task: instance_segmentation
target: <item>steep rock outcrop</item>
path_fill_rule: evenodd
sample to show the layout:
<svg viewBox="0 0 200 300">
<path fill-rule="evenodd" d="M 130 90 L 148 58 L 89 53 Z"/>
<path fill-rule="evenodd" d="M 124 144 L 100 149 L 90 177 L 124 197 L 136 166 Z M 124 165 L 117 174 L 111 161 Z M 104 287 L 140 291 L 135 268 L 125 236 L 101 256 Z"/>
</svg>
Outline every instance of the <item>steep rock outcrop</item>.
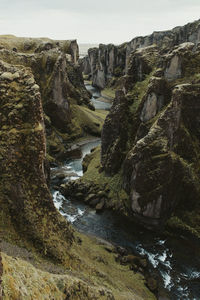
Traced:
<svg viewBox="0 0 200 300">
<path fill-rule="evenodd" d="M 88 75 L 91 74 L 91 68 L 89 58 L 87 54 L 86 56 L 80 59 L 79 62 L 79 63 L 81 67 L 81 71 L 82 71 L 84 75 Z"/>
<path fill-rule="evenodd" d="M 126 105 L 122 119 L 119 117 L 115 100 L 111 111 L 107 117 L 111 125 L 115 120 L 115 126 L 104 126 L 102 134 L 102 151 L 101 161 L 103 168 L 107 174 L 116 174 L 120 169 L 123 173 L 122 177 L 123 187 L 130 197 L 131 208 L 134 218 L 138 218 L 141 223 L 148 227 L 162 227 L 172 215 L 177 217 L 180 221 L 179 225 L 183 229 L 187 227 L 187 231 L 194 232 L 196 236 L 200 236 L 200 228 L 197 220 L 200 213 L 200 179 L 199 169 L 200 159 L 199 155 L 200 151 L 199 119 L 200 113 L 199 109 L 200 89 L 199 85 L 200 57 L 199 48 L 192 43 L 184 43 L 171 49 L 167 54 L 156 50 L 150 60 L 146 59 L 153 48 L 149 47 L 133 52 L 129 61 L 128 75 L 121 78 L 121 87 L 123 91 Z M 120 120 L 120 124 L 126 124 L 126 138 L 123 145 L 125 160 L 121 159 L 121 155 L 112 147 L 123 135 L 115 134 L 115 127 L 119 126 L 116 120 Z M 150 63 L 145 66 L 144 61 Z M 117 163 L 118 168 L 114 169 Z"/>
<path fill-rule="evenodd" d="M 51 75 L 49 86 L 47 87 L 48 91 L 45 91 L 45 100 L 44 109 L 47 114 L 50 118 L 53 125 L 57 128 L 65 132 L 68 125 L 71 121 L 70 103 L 68 99 L 67 83 L 66 68 L 66 60 L 63 55 L 58 56 Z"/>
<path fill-rule="evenodd" d="M 42 106 L 39 88 L 35 81 L 30 68 L 19 66 L 10 65 L 2 61 L 0 63 L 0 100 L 1 104 L 0 121 L 0 147 L 1 151 L 0 156 L 0 201 L 2 217 L 1 222 L 3 233 L 9 238 L 13 229 L 22 239 L 26 239 L 40 249 L 57 260 L 63 261 L 67 262 L 67 249 L 72 242 L 73 236 L 72 231 L 64 218 L 59 214 L 54 206 L 52 198 L 47 186 L 44 168 L 44 163 L 46 152 L 46 147 Z"/>
<path fill-rule="evenodd" d="M 131 53 L 129 60 L 129 65 L 127 70 L 127 74 L 130 78 L 131 82 L 134 83 L 138 81 L 143 81 L 147 75 L 151 73 L 156 62 L 159 58 L 159 52 L 157 46 L 148 46 L 150 47 L 141 48 L 136 50 Z"/>
<path fill-rule="evenodd" d="M 82 68 L 85 74 L 90 74 L 93 84 L 101 88 L 105 88 L 106 85 L 111 77 L 118 77 L 123 75 L 121 74 L 127 74 L 129 66 L 129 62 L 130 56 L 132 52 L 139 48 L 145 48 L 149 46 L 156 45 L 164 52 L 168 51 L 175 46 L 181 44 L 185 42 L 191 42 L 197 45 L 200 41 L 200 20 L 190 23 L 189 23 L 184 26 L 178 26 L 171 30 L 158 32 L 154 32 L 150 35 L 142 37 L 142 36 L 134 38 L 129 42 L 123 44 L 119 46 L 111 45 L 101 45 L 93 51 L 89 48 L 88 55 L 83 61 L 83 66 Z M 177 67 L 179 63 L 176 57 L 173 60 L 173 65 L 177 64 Z M 166 74 L 166 76 L 170 76 L 171 69 L 169 69 Z"/>
<path fill-rule="evenodd" d="M 147 91 L 142 101 L 142 108 L 140 116 L 140 120 L 144 123 L 148 122 L 150 120 L 156 116 L 161 110 L 169 101 L 170 94 L 170 90 L 168 85 L 165 79 L 158 77 L 151 77 L 148 87 Z"/>
<path fill-rule="evenodd" d="M 111 174 L 116 173 L 119 169 L 125 157 L 126 143 L 128 138 L 127 131 L 127 117 L 128 111 L 127 104 L 127 100 L 122 90 L 116 91 L 116 96 L 112 107 L 105 121 L 102 132 L 102 141 L 101 156 L 102 164 L 104 168 L 107 172 Z"/>
<path fill-rule="evenodd" d="M 130 195 L 132 203 L 132 209 L 135 215 L 143 222 L 150 225 L 161 225 L 168 218 L 178 205 L 184 209 L 193 210 L 195 206 L 199 208 L 200 184 L 198 168 L 196 168 L 199 163 L 199 157 L 198 153 L 200 145 L 200 134 L 199 130 L 200 114 L 200 85 L 183 85 L 175 86 L 171 102 L 150 129 L 148 133 L 144 138 L 140 139 L 129 153 L 124 163 L 124 187 Z M 191 146 L 189 151 L 188 146 L 189 141 Z"/>
<path fill-rule="evenodd" d="M 3 48 L 0 52 L 0 58 L 9 63 L 19 64 L 31 67 L 32 70 L 37 83 L 40 87 L 43 105 L 45 113 L 52 119 L 54 125 L 59 129 L 61 128 L 66 131 L 65 128 L 71 121 L 70 108 L 70 100 L 73 99 L 81 104 L 89 104 L 89 95 L 84 87 L 83 80 L 80 75 L 79 66 L 75 67 L 67 58 L 65 54 L 55 49 L 36 54 L 16 53 Z M 52 105 L 54 109 L 50 109 Z"/>
<path fill-rule="evenodd" d="M 74 63 L 73 54 L 69 54 L 71 50 L 67 48 L 73 42 L 64 41 L 60 41 L 58 46 L 56 41 L 51 41 L 53 44 L 52 48 L 48 43 L 49 46 L 36 51 L 37 47 L 46 45 L 47 41 L 31 39 L 23 39 L 12 37 L 6 39 L 0 36 L 0 43 L 5 44 L 0 51 L 0 59 L 9 63 L 17 65 L 22 65 L 31 68 L 36 82 L 39 86 L 41 94 L 43 109 L 45 114 L 44 116 L 47 139 L 47 145 L 48 159 L 51 161 L 56 158 L 67 156 L 67 144 L 69 140 L 84 135 L 86 130 L 82 129 L 81 121 L 76 119 L 77 111 L 80 114 L 83 110 L 88 108 L 94 110 L 94 108 L 91 104 L 90 99 L 91 96 L 85 88 L 83 79 L 79 65 Z M 18 50 L 17 52 L 11 48 L 15 45 Z M 88 116 L 88 124 L 91 120 Z M 80 110 L 79 106 L 84 106 Z"/>
<path fill-rule="evenodd" d="M 82 69 L 85 74 L 90 76 L 92 80 L 92 84 L 97 87 L 101 89 L 105 88 L 108 81 L 113 76 L 119 77 L 123 74 L 123 70 L 125 67 L 125 44 L 120 45 L 118 47 L 112 44 L 106 45 L 100 43 L 99 48 L 92 48 L 88 50 L 88 56 L 82 59 Z"/>
<path fill-rule="evenodd" d="M 143 119 L 147 120 L 156 115 L 156 112 L 160 110 L 166 101 L 165 80 L 163 79 L 154 77 L 150 82 L 147 91 L 142 100 L 140 95 L 142 88 L 137 90 L 133 95 L 132 91 L 137 82 L 143 82 L 146 76 L 152 72 L 154 63 L 155 63 L 158 56 L 158 51 L 156 47 L 149 47 L 133 52 L 131 56 L 128 74 L 121 79 L 121 92 L 116 92 L 116 96 L 110 111 L 105 121 L 102 132 L 102 149 L 101 162 L 107 173 L 112 174 L 117 172 L 120 168 L 127 151 L 126 142 L 131 139 L 134 141 L 136 134 L 140 137 L 144 130 L 144 126 L 137 131 Z M 149 109 L 153 101 L 155 102 L 154 107 Z M 138 101 L 142 101 L 139 106 Z"/>
</svg>

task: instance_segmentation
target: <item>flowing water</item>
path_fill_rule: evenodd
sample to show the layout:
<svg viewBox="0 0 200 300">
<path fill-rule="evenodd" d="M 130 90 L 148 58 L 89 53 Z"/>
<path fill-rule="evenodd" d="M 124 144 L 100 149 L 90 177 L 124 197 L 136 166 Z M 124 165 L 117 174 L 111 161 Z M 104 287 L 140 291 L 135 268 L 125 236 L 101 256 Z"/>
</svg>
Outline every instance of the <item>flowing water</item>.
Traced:
<svg viewBox="0 0 200 300">
<path fill-rule="evenodd" d="M 110 110 L 111 106 L 111 100 L 110 98 L 102 97 L 101 94 L 100 90 L 99 90 L 96 88 L 87 83 L 85 85 L 87 90 L 92 94 L 91 102 L 92 102 L 95 108 L 95 109 L 104 110 Z"/>
<path fill-rule="evenodd" d="M 152 269 L 158 271 L 164 289 L 169 292 L 169 299 L 176 300 L 200 300 L 200 265 L 199 248 L 194 248 L 194 246 L 182 238 L 178 239 L 158 235 L 138 227 L 133 223 L 122 217 L 115 214 L 110 211 L 106 211 L 97 215 L 95 210 L 90 208 L 82 202 L 72 202 L 62 196 L 58 190 L 52 188 L 53 199 L 56 207 L 73 225 L 77 229 L 82 232 L 96 236 L 118 245 L 131 249 L 135 254 L 139 254 L 147 257 Z M 70 160 L 65 163 L 64 167 L 69 176 L 66 176 L 65 181 L 77 179 L 83 175 L 82 168 L 82 163 L 83 157 L 91 151 L 95 147 L 101 143 L 100 139 L 94 139 L 96 140 L 88 141 L 80 146 L 82 153 L 82 158 Z M 56 183 L 56 178 L 52 178 L 52 187 Z M 60 168 L 53 168 L 52 171 Z M 98 94 L 97 90 L 93 91 Z"/>
</svg>

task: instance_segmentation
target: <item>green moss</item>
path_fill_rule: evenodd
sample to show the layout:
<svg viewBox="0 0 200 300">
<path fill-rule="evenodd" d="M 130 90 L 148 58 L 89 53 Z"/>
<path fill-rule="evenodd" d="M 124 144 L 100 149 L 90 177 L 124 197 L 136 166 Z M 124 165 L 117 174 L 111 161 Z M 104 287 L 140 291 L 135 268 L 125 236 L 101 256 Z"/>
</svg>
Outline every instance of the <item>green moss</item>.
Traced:
<svg viewBox="0 0 200 300">
<path fill-rule="evenodd" d="M 130 113 L 134 115 L 136 113 L 139 106 L 144 96 L 147 91 L 148 86 L 149 82 L 149 80 L 151 77 L 153 72 L 150 72 L 152 73 L 147 76 L 146 76 L 145 80 L 136 82 L 134 86 L 133 85 L 133 89 L 129 92 L 127 96 L 130 103 Z"/>
<path fill-rule="evenodd" d="M 192 226 L 188 225 L 188 223 L 181 220 L 178 216 L 174 216 L 172 217 L 168 220 L 166 225 L 168 230 L 176 235 L 177 233 L 179 234 L 188 235 L 194 237 L 196 237 L 198 240 L 200 237 L 200 226 L 197 225 L 200 224 L 200 214 L 196 214 L 198 213 L 197 212 L 190 214 L 186 214 L 187 221 L 189 218 L 190 220 L 189 224 L 193 225 Z M 197 219 L 198 217 L 198 221 Z M 199 222 L 196 222 L 197 221 Z"/>
<path fill-rule="evenodd" d="M 79 137 L 85 134 L 95 135 L 96 136 L 100 136 L 101 134 L 102 127 L 106 116 L 108 112 L 101 110 L 96 111 L 92 111 L 85 107 L 76 105 L 72 105 L 71 107 L 72 115 L 72 136 L 76 136 Z"/>
<path fill-rule="evenodd" d="M 122 187 L 122 176 L 121 171 L 113 176 L 108 176 L 104 173 L 106 172 L 101 172 L 100 167 L 101 169 L 100 156 L 100 147 L 97 147 L 97 148 L 91 155 L 87 170 L 84 174 L 81 180 L 85 182 L 94 183 L 94 184 L 99 186 L 101 190 L 106 190 L 109 198 L 109 202 L 106 204 L 109 206 L 117 209 L 120 207 L 123 211 L 123 213 L 126 213 L 128 209 L 130 204 L 128 195 Z"/>
<path fill-rule="evenodd" d="M 182 69 L 182 74 L 181 78 L 178 79 L 170 83 L 173 88 L 176 85 L 193 82 L 193 83 L 197 82 L 198 83 L 200 79 L 200 53 L 196 53 L 188 52 L 190 53 L 186 53 L 182 58 L 181 56 L 182 63 L 181 61 Z"/>
<path fill-rule="evenodd" d="M 123 68 L 119 66 L 115 68 L 113 74 L 114 76 L 118 77 L 123 76 Z"/>
<path fill-rule="evenodd" d="M 107 88 L 109 87 L 106 88 L 101 91 L 101 93 L 103 97 L 107 97 L 113 99 L 115 98 L 115 94 L 116 90 L 111 88 Z"/>
</svg>

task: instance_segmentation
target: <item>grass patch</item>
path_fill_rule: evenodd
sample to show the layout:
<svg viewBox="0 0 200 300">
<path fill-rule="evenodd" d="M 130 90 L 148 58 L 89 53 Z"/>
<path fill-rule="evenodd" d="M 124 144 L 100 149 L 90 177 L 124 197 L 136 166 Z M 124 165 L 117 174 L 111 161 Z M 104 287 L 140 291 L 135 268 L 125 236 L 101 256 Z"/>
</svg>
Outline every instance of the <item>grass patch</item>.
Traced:
<svg viewBox="0 0 200 300">
<path fill-rule="evenodd" d="M 100 136 L 101 134 L 102 127 L 105 119 L 108 113 L 107 111 L 101 110 L 92 111 L 86 107 L 76 105 L 72 105 L 71 107 L 72 115 L 72 135 L 75 134 L 78 136 L 83 135 L 84 133 L 96 136 Z"/>
<path fill-rule="evenodd" d="M 151 77 L 153 72 L 150 72 L 152 73 L 147 76 L 146 76 L 145 80 L 136 82 L 136 83 L 133 88 L 131 92 L 129 92 L 127 98 L 128 96 L 129 101 L 132 100 L 132 104 L 131 104 L 129 109 L 131 114 L 135 114 L 144 96 L 147 91 L 149 82 L 149 80 Z"/>
<path fill-rule="evenodd" d="M 117 90 L 110 88 L 105 88 L 105 89 L 101 91 L 101 95 L 104 97 L 107 97 L 113 99 L 115 98 L 115 91 Z"/>
<path fill-rule="evenodd" d="M 126 212 L 130 205 L 128 196 L 124 189 L 122 187 L 122 176 L 121 171 L 113 176 L 108 176 L 103 172 L 99 172 L 100 166 L 101 168 L 100 155 L 100 146 L 96 148 L 96 149 L 91 155 L 92 158 L 88 166 L 87 171 L 86 171 L 81 179 L 82 181 L 92 183 L 99 185 L 102 190 L 106 190 L 108 195 L 109 201 L 108 206 L 112 207 L 114 209 L 118 210 L 119 208 L 123 209 L 124 214 L 126 214 Z"/>
<path fill-rule="evenodd" d="M 76 234 L 81 238 L 82 242 L 81 247 L 75 243 L 72 251 L 76 257 L 79 257 L 79 261 L 73 270 L 62 269 L 59 275 L 53 266 L 49 271 L 45 271 L 45 260 L 41 261 L 39 267 L 33 264 L 29 261 L 19 257 L 12 257 L 2 252 L 3 264 L 3 269 L 2 284 L 4 292 L 4 300 L 31 299 L 56 299 L 66 299 L 66 290 L 72 299 L 93 300 L 102 300 L 113 299 L 107 295 L 112 293 L 115 300 L 132 300 L 134 296 L 135 300 L 145 299 L 156 300 L 155 296 L 145 287 L 144 278 L 141 274 L 130 271 L 128 266 L 123 266 L 116 262 L 113 254 L 106 251 L 102 242 L 86 236 L 82 234 Z"/>
</svg>

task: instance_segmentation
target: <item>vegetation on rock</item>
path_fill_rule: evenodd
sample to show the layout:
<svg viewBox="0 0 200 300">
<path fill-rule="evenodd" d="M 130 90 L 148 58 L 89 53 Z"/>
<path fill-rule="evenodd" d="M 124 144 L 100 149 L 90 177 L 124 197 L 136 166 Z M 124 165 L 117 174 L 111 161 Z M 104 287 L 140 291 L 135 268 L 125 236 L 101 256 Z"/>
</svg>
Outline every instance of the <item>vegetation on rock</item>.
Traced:
<svg viewBox="0 0 200 300">
<path fill-rule="evenodd" d="M 0 102 L 1 106 L 0 117 L 0 223 L 2 238 L 1 242 L 2 262 L 0 260 L 0 278 L 5 299 L 77 299 L 127 300 L 147 298 L 152 300 L 156 298 L 145 285 L 145 279 L 142 274 L 133 272 L 128 265 L 121 265 L 115 258 L 116 253 L 111 245 L 108 252 L 108 246 L 105 242 L 90 238 L 75 232 L 66 220 L 55 207 L 47 184 L 49 179 L 49 172 L 47 160 L 53 161 L 56 155 L 63 157 L 67 149 L 64 142 L 68 142 L 75 138 L 90 134 L 99 136 L 106 113 L 102 111 L 95 112 L 88 107 L 88 95 L 83 85 L 83 80 L 77 68 L 68 61 L 64 53 L 60 53 L 48 43 L 32 45 L 32 40 L 28 39 L 27 44 L 23 38 L 13 42 L 11 37 L 1 37 L 3 47 L 0 51 Z M 16 49 L 11 49 L 17 42 Z M 27 47 L 30 42 L 32 46 Z"/>
<path fill-rule="evenodd" d="M 126 207 L 129 211 L 125 214 L 133 213 L 133 219 L 136 219 L 145 226 L 151 228 L 163 228 L 167 221 L 168 228 L 177 227 L 177 231 L 200 238 L 199 221 L 200 211 L 199 207 L 200 192 L 199 155 L 200 151 L 199 118 L 199 99 L 200 95 L 199 84 L 199 48 L 190 42 L 176 46 L 168 52 L 168 48 L 159 50 L 156 46 L 147 47 L 134 51 L 130 54 L 127 75 L 121 77 L 118 84 L 121 91 L 117 92 L 113 106 L 106 119 L 103 127 L 102 136 L 101 161 L 99 167 L 105 180 L 111 175 L 120 174 L 121 180 L 121 187 L 128 194 Z M 93 165 L 91 159 L 88 169 Z M 87 178 L 88 170 L 83 177 Z"/>
</svg>

